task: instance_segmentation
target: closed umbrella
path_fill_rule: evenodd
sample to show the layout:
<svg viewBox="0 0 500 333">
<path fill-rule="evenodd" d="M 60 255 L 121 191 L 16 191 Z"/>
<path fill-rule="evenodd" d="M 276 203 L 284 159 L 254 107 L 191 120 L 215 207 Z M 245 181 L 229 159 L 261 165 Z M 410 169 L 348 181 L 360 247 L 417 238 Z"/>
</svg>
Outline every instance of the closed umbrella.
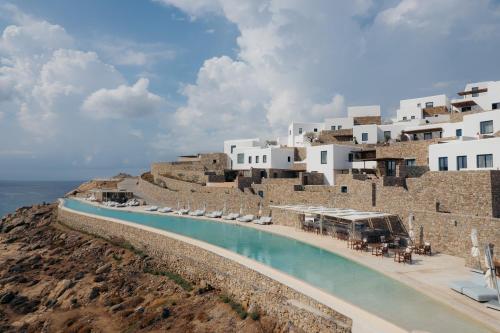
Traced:
<svg viewBox="0 0 500 333">
<path fill-rule="evenodd" d="M 262 204 L 263 203 L 259 202 L 259 207 L 258 216 L 259 218 L 262 217 Z"/>
<path fill-rule="evenodd" d="M 223 211 L 223 214 L 225 214 L 227 209 L 227 204 L 225 200 L 224 202 L 223 209 L 222 213 Z"/>
<path fill-rule="evenodd" d="M 409 236 L 412 243 L 414 243 L 415 237 L 413 221 L 414 219 L 413 213 L 410 213 L 409 218 L 408 216 L 409 232 Z"/>
<path fill-rule="evenodd" d="M 475 258 L 477 257 L 477 258 L 479 269 L 481 269 L 480 254 L 479 243 L 478 238 L 478 234 L 477 229 L 473 228 L 471 232 L 471 239 L 472 245 L 471 252 L 471 256 Z"/>
<path fill-rule="evenodd" d="M 243 213 L 243 203 L 240 203 L 240 209 L 239 213 L 242 217 Z"/>
<path fill-rule="evenodd" d="M 496 290 L 497 294 L 497 300 L 492 300 L 486 305 L 489 307 L 500 311 L 500 292 L 496 277 L 494 263 L 493 264 L 492 251 L 489 244 L 485 248 L 485 261 L 487 269 L 484 275 L 486 282 L 487 286 L 492 289 Z"/>
<path fill-rule="evenodd" d="M 424 237 L 423 226 L 420 226 L 419 240 L 419 244 L 422 245 L 424 244 Z"/>
</svg>

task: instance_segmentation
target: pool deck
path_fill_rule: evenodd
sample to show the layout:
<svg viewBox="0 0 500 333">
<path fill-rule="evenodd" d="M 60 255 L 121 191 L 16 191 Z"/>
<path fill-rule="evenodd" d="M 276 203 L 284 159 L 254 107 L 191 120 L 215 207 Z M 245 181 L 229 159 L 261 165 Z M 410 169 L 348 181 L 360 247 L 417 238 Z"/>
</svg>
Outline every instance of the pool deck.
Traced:
<svg viewBox="0 0 500 333">
<path fill-rule="evenodd" d="M 348 248 L 346 242 L 331 237 L 303 231 L 297 228 L 279 225 L 269 225 L 263 226 L 250 223 L 243 223 L 218 219 L 210 219 L 224 223 L 242 224 L 249 227 L 273 233 L 295 239 L 341 255 L 358 263 L 362 264 L 401 282 L 461 312 L 490 327 L 495 331 L 500 332 L 500 311 L 489 309 L 484 305 L 454 291 L 448 287 L 449 283 L 456 280 L 470 280 L 474 274 L 465 265 L 465 259 L 444 254 L 436 254 L 432 256 L 414 255 L 412 265 L 394 262 L 392 258 L 386 257 L 382 258 L 373 256 L 370 252 L 360 252 Z M 121 187 L 131 190 L 149 203 L 161 206 L 160 203 L 144 196 L 135 185 L 135 179 L 130 179 L 121 183 Z M 144 211 L 144 207 L 132 207 L 134 211 Z M 200 219 L 209 219 L 204 217 Z"/>
</svg>

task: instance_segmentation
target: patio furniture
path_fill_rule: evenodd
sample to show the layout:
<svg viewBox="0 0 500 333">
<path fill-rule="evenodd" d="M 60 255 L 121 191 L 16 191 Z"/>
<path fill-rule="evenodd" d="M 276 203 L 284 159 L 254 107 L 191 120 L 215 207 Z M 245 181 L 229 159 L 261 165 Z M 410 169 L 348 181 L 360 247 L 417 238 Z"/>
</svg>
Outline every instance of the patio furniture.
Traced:
<svg viewBox="0 0 500 333">
<path fill-rule="evenodd" d="M 254 221 L 254 215 L 246 215 L 241 217 L 240 217 L 236 219 L 236 220 L 240 222 L 244 222 L 247 223 L 252 221 L 253 219 Z"/>
<path fill-rule="evenodd" d="M 388 254 L 388 248 L 387 244 L 380 244 L 373 247 L 372 248 L 372 255 L 384 257 L 386 254 Z"/>
<path fill-rule="evenodd" d="M 409 248 L 404 249 L 406 250 L 396 250 L 394 253 L 394 261 L 399 262 L 397 263 L 402 263 L 406 264 L 407 262 L 410 264 L 412 264 L 412 250 Z"/>
<path fill-rule="evenodd" d="M 239 214 L 237 213 L 230 213 L 230 214 L 223 216 L 222 215 L 222 219 L 227 220 L 234 220 L 239 217 Z"/>
<path fill-rule="evenodd" d="M 272 223 L 272 218 L 269 216 L 265 217 L 262 217 L 253 221 L 253 223 L 261 225 L 267 225 Z"/>
<path fill-rule="evenodd" d="M 481 286 L 473 286 L 471 287 L 465 287 L 462 289 L 462 293 L 467 296 L 479 302 L 487 302 L 492 300 L 497 299 L 497 294 L 496 290 L 489 288 Z"/>
</svg>

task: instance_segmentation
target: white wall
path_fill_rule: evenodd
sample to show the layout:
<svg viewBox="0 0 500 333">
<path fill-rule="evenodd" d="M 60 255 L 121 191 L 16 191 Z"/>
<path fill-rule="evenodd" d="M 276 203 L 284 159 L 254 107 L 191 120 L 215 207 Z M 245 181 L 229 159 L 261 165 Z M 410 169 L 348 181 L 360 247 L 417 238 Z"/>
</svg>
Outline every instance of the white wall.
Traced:
<svg viewBox="0 0 500 333">
<path fill-rule="evenodd" d="M 234 150 L 235 159 L 234 157 L 233 168 L 235 170 L 248 170 L 251 168 L 261 168 L 268 169 L 272 168 L 277 169 L 292 169 L 294 162 L 294 148 L 278 147 L 269 147 L 265 148 L 257 147 L 242 147 Z M 237 158 L 238 154 L 244 154 L 243 163 L 238 163 Z M 264 154 L 267 158 L 264 164 Z M 248 161 L 251 155 L 251 163 Z M 257 157 L 258 155 L 259 162 L 257 162 Z"/>
<path fill-rule="evenodd" d="M 317 133 L 318 133 L 324 129 L 324 123 L 299 123 L 293 122 L 289 125 L 288 132 L 288 147 L 304 147 L 303 135 L 308 132 L 315 132 L 315 128 Z"/>
<path fill-rule="evenodd" d="M 324 128 L 326 130 L 332 130 L 332 126 L 335 126 L 335 130 L 336 130 L 340 129 L 337 127 L 341 126 L 341 129 L 352 129 L 354 125 L 353 118 L 348 117 L 345 117 L 341 118 L 329 118 L 325 119 Z"/>
<path fill-rule="evenodd" d="M 306 170 L 309 172 L 318 172 L 324 174 L 325 181 L 325 185 L 329 185 L 331 186 L 335 185 L 335 170 L 343 170 L 352 168 L 352 162 L 349 162 L 349 154 L 354 150 L 360 150 L 360 148 L 344 145 L 339 145 L 332 144 L 328 145 L 313 146 L 307 147 L 307 165 Z M 321 164 L 321 151 L 326 151 L 327 155 L 326 164 Z"/>
<path fill-rule="evenodd" d="M 429 167 L 431 171 L 439 171 L 439 157 L 448 157 L 448 170 L 453 171 L 457 170 L 457 156 L 467 156 L 467 169 L 460 169 L 463 170 L 486 170 L 483 168 L 477 169 L 477 155 L 484 154 L 493 154 L 493 169 L 500 169 L 500 137 L 494 137 L 496 138 L 480 139 L 481 140 L 473 139 L 466 139 L 449 141 L 444 143 L 434 144 L 429 146 Z"/>
<path fill-rule="evenodd" d="M 353 127 L 353 136 L 356 140 L 358 144 L 363 144 L 361 143 L 370 144 L 376 144 L 378 140 L 378 125 L 374 124 L 370 124 L 368 125 L 358 125 Z M 362 133 L 368 133 L 368 140 L 366 141 L 362 141 Z"/>
<path fill-rule="evenodd" d="M 224 141 L 224 153 L 229 156 L 228 166 L 227 166 L 230 170 L 231 168 L 231 164 L 236 167 L 236 150 L 243 148 L 252 147 L 260 147 L 261 145 L 260 139 L 256 138 L 251 139 L 228 140 Z M 233 146 L 237 146 L 233 149 L 233 153 L 231 153 L 231 147 Z"/>
<path fill-rule="evenodd" d="M 470 94 L 466 95 L 453 100 L 453 101 L 470 100 L 474 101 L 477 105 L 472 108 L 472 110 L 486 110 L 484 111 L 492 110 L 492 103 L 500 103 L 500 81 L 487 81 L 485 82 L 470 83 L 465 86 L 464 91 L 471 91 L 473 87 L 478 87 L 476 88 L 483 89 L 485 88 L 489 91 L 477 94 L 479 95 L 474 97 Z M 458 108 L 454 108 L 455 111 L 462 111 Z"/>
<path fill-rule="evenodd" d="M 417 119 L 423 119 L 423 114 L 422 109 L 426 108 L 426 103 L 431 102 L 433 103 L 433 107 L 442 106 L 449 106 L 449 101 L 446 95 L 442 94 L 440 95 L 430 96 L 418 98 L 410 99 L 400 100 L 400 107 L 397 111 L 397 121 L 411 120 L 412 118 Z"/>
<path fill-rule="evenodd" d="M 493 120 L 493 134 L 500 130 L 500 110 L 492 110 L 494 111 L 481 112 L 481 113 L 466 115 L 463 118 L 463 135 L 472 137 L 477 136 L 477 133 L 480 132 L 480 122 L 485 121 Z"/>
<path fill-rule="evenodd" d="M 356 117 L 375 116 L 380 116 L 381 114 L 380 105 L 371 105 L 367 106 L 351 106 L 347 108 L 347 113 L 350 118 Z"/>
</svg>

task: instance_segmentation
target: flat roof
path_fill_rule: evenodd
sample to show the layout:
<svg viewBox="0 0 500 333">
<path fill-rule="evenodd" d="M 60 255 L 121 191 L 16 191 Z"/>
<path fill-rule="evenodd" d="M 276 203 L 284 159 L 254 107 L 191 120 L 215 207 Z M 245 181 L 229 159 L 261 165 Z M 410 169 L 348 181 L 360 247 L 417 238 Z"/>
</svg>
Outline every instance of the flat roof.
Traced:
<svg viewBox="0 0 500 333">
<path fill-rule="evenodd" d="M 371 212 L 361 211 L 353 209 L 337 208 L 330 208 L 322 206 L 293 205 L 279 205 L 273 206 L 272 204 L 271 208 L 275 208 L 293 211 L 306 214 L 314 214 L 337 218 L 347 220 L 352 222 L 366 220 L 374 218 L 382 218 L 392 216 L 396 216 L 393 214 L 384 213 L 378 212 Z"/>
</svg>

